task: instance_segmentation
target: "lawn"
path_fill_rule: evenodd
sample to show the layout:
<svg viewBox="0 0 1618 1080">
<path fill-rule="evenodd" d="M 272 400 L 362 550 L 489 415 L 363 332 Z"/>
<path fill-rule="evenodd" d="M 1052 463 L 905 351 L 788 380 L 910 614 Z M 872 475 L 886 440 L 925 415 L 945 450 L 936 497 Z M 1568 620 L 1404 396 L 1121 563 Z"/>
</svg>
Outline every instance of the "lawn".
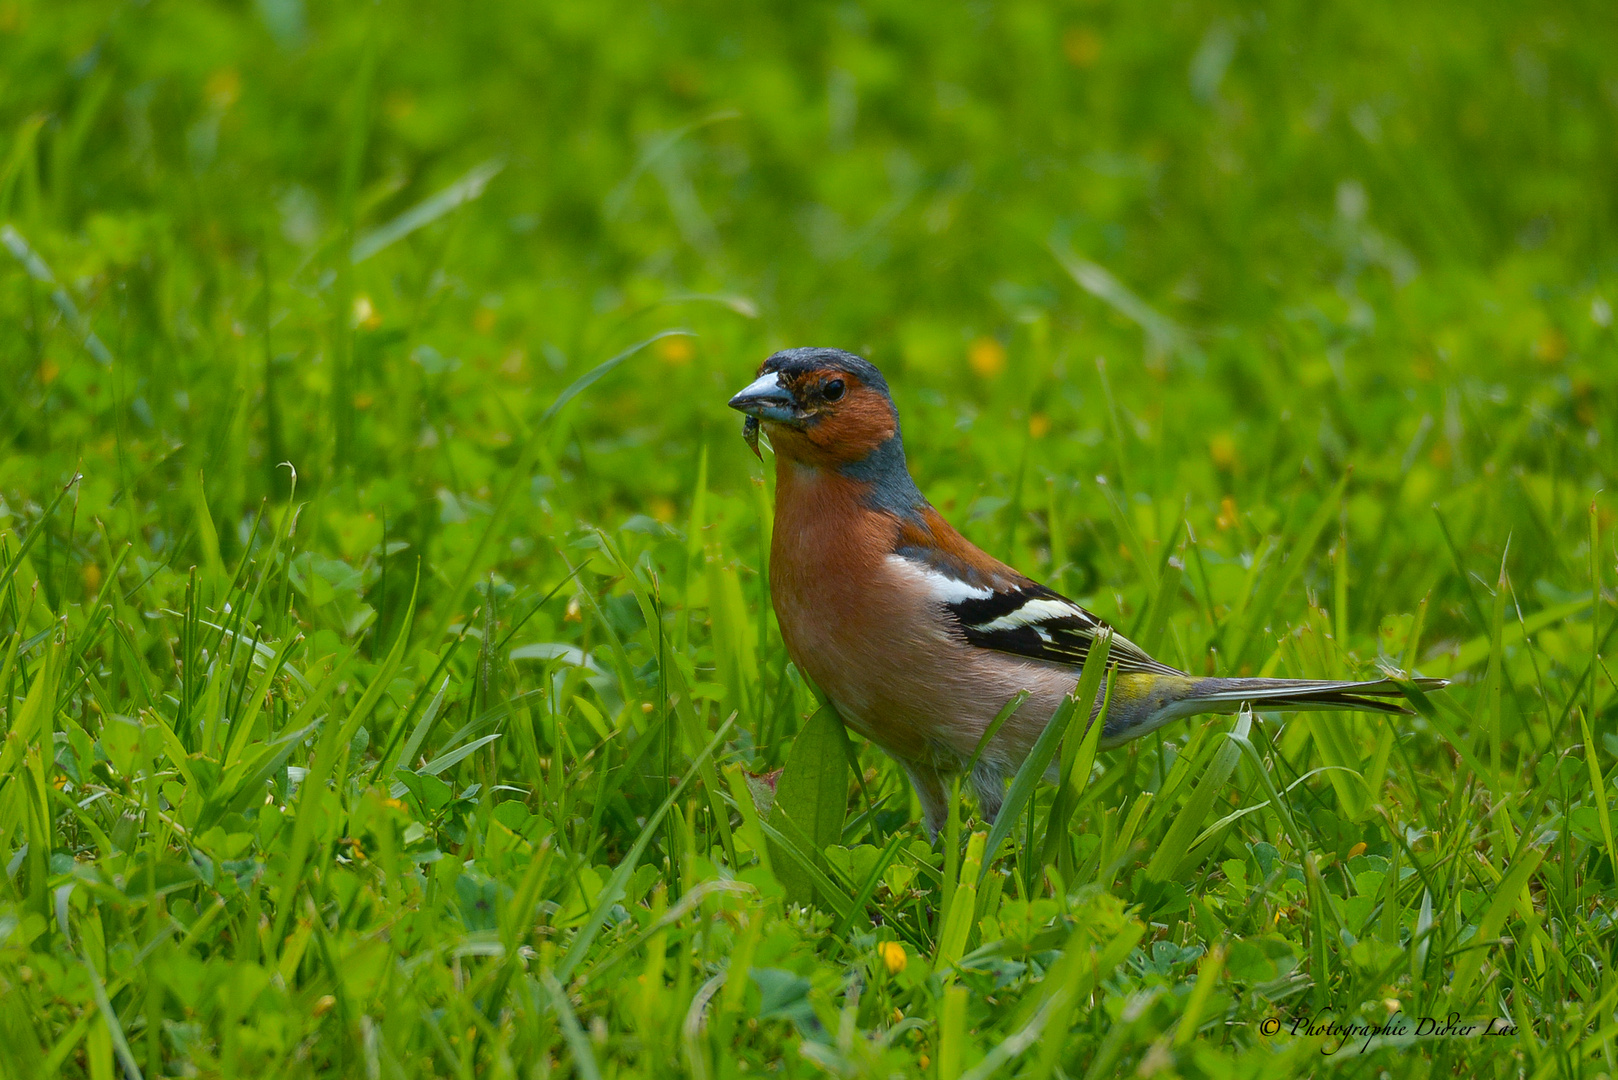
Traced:
<svg viewBox="0 0 1618 1080">
<path fill-rule="evenodd" d="M 1602 4 L 901 3 L 825 4 L 0 0 L 0 1074 L 9 1077 L 973 1077 L 1618 1076 L 1618 688 L 1612 656 L 1618 625 L 1618 22 Z M 1399 717 L 1329 713 L 1197 718 L 1093 757 L 1075 726 L 1057 748 L 1072 784 L 1016 788 L 1000 822 L 981 821 L 967 796 L 935 845 L 895 764 L 844 730 L 786 658 L 765 585 L 775 472 L 750 454 L 726 401 L 773 349 L 810 343 L 854 349 L 888 374 L 918 485 L 973 542 L 1075 598 L 1165 660 L 1194 673 L 1452 678 Z"/>
</svg>

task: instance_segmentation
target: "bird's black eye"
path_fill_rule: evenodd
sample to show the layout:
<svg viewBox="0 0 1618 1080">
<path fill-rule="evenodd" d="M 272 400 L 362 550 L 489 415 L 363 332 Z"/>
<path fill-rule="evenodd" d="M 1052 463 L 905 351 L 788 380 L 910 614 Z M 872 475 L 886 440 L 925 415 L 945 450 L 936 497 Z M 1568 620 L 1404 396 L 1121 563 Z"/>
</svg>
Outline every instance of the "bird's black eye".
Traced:
<svg viewBox="0 0 1618 1080">
<path fill-rule="evenodd" d="M 822 391 L 823 398 L 828 401 L 838 401 L 845 393 L 845 382 L 840 379 L 832 379 L 825 384 Z"/>
</svg>

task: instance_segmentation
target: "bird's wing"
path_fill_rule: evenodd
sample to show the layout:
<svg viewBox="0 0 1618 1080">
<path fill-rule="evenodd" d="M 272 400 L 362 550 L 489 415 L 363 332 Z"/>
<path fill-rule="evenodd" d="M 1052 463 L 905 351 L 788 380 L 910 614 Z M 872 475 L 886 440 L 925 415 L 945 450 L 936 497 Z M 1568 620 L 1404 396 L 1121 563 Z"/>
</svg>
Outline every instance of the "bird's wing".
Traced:
<svg viewBox="0 0 1618 1080">
<path fill-rule="evenodd" d="M 982 648 L 1070 666 L 1082 666 L 1097 635 L 1107 624 L 1101 619 L 1055 591 L 1013 573 L 987 574 L 947 558 L 931 558 L 913 550 L 891 555 L 910 576 L 928 589 L 948 618 L 969 644 Z M 1123 673 L 1184 674 L 1158 661 L 1128 639 L 1114 631 L 1108 659 Z"/>
</svg>

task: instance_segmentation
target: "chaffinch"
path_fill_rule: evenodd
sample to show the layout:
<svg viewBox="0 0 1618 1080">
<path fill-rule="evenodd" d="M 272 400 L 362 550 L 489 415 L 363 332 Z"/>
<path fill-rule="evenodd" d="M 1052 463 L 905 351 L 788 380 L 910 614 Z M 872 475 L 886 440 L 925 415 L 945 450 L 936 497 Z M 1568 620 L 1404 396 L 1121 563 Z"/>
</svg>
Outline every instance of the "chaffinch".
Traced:
<svg viewBox="0 0 1618 1080">
<path fill-rule="evenodd" d="M 747 415 L 743 430 L 756 454 L 760 426 L 767 434 L 776 459 L 776 508 L 769 574 L 773 604 L 789 656 L 834 705 L 844 722 L 900 762 L 915 787 L 928 829 L 936 836 L 947 816 L 946 776 L 962 770 L 1000 709 L 1020 690 L 1029 695 L 989 742 L 969 779 L 985 817 L 999 812 L 1005 778 L 1016 771 L 1065 696 L 1073 692 L 1090 645 L 1106 624 L 1100 618 L 973 546 L 928 503 L 908 472 L 896 408 L 879 369 L 860 357 L 832 348 L 797 348 L 774 353 L 728 405 Z M 1162 663 L 1114 632 L 1108 662 L 1117 671 L 1100 746 L 1113 747 L 1187 715 L 1237 712 L 1245 702 L 1267 709 L 1408 712 L 1395 702 L 1402 692 L 1392 680 L 1368 682 L 1196 677 Z M 1415 680 L 1422 688 L 1437 688 L 1444 680 Z"/>
</svg>

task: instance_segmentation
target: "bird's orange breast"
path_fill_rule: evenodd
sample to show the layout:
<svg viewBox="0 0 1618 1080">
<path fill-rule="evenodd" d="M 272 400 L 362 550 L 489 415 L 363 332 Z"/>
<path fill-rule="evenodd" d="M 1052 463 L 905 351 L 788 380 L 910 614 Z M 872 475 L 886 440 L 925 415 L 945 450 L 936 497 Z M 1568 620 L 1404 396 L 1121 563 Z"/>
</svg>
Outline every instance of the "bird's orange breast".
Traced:
<svg viewBox="0 0 1618 1080">
<path fill-rule="evenodd" d="M 1019 760 L 1077 674 L 1034 663 L 1000 658 L 998 663 L 951 633 L 935 601 L 900 571 L 890 557 L 901 528 L 899 520 L 863 505 L 861 484 L 837 473 L 780 462 L 770 572 L 773 601 L 787 650 L 797 667 L 829 697 L 846 723 L 894 755 L 912 761 L 956 762 L 969 756 L 987 724 L 1011 695 L 1024 688 L 1035 695 L 1002 732 L 996 756 Z"/>
<path fill-rule="evenodd" d="M 891 629 L 894 598 L 881 572 L 896 527 L 890 518 L 870 511 L 860 503 L 861 485 L 834 472 L 782 462 L 778 468 L 777 507 L 771 550 L 770 580 L 772 598 L 787 649 L 795 664 L 830 697 L 850 724 L 880 742 L 888 742 L 862 722 L 883 692 L 872 676 L 871 656 L 881 656 Z"/>
</svg>

